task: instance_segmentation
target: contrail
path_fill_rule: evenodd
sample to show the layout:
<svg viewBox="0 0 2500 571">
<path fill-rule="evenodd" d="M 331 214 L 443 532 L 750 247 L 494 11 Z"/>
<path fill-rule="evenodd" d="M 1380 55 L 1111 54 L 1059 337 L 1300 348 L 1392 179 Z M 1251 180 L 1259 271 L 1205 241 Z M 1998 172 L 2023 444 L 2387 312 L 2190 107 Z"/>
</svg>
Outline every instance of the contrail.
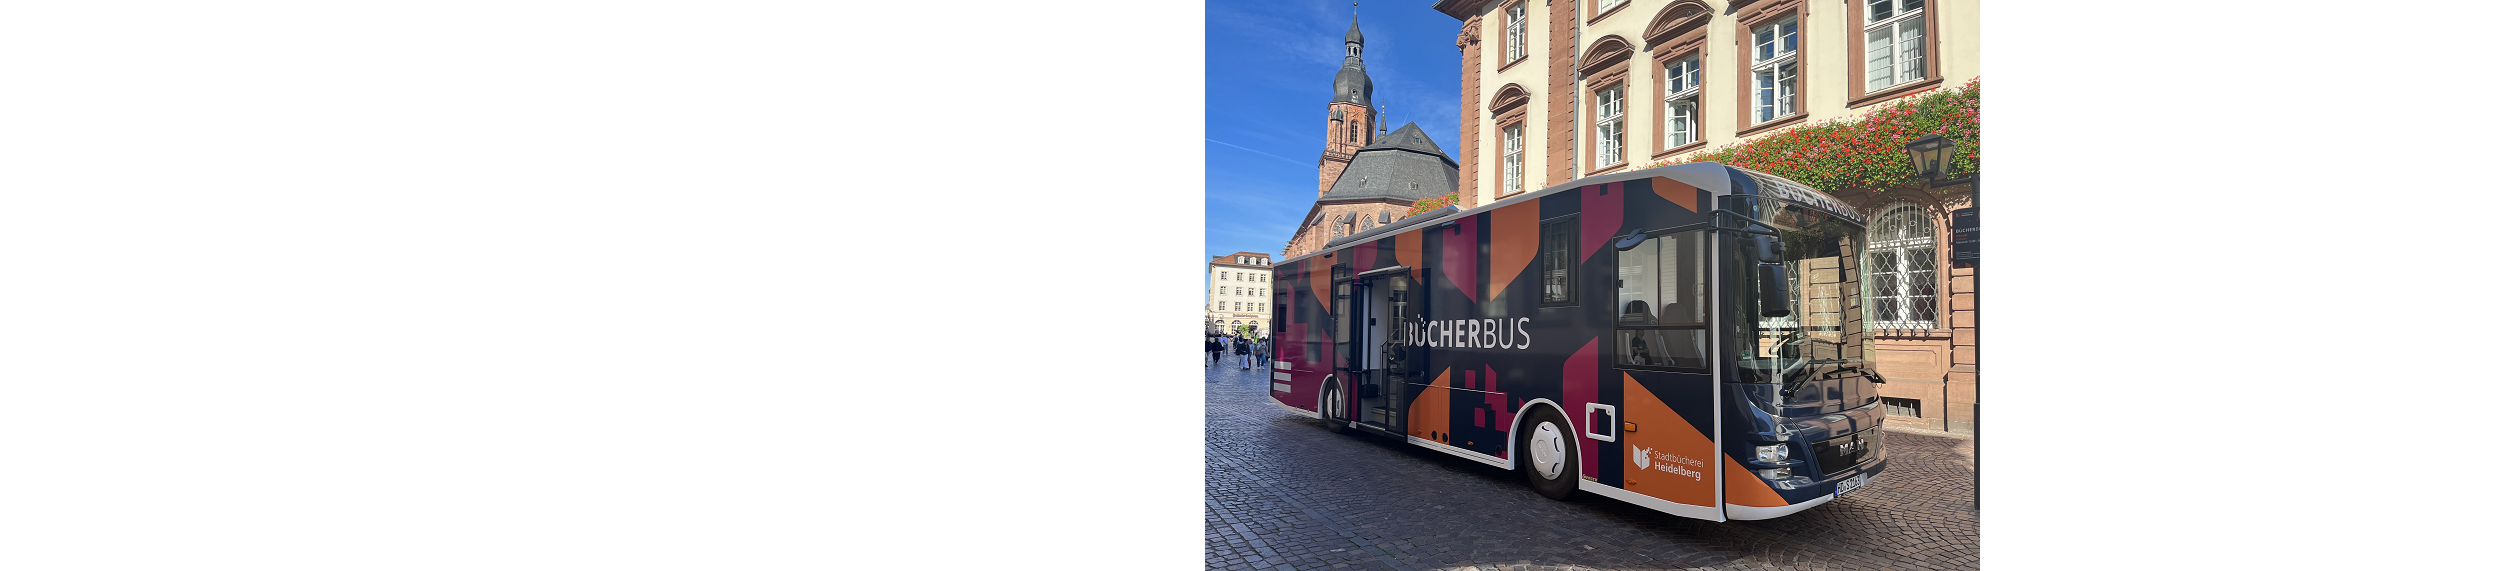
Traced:
<svg viewBox="0 0 2500 571">
<path fill-rule="evenodd" d="M 1205 140 L 1262 155 L 1282 160 L 1302 166 L 1311 166 L 1294 160 L 1249 148 L 1208 138 Z"/>
</svg>

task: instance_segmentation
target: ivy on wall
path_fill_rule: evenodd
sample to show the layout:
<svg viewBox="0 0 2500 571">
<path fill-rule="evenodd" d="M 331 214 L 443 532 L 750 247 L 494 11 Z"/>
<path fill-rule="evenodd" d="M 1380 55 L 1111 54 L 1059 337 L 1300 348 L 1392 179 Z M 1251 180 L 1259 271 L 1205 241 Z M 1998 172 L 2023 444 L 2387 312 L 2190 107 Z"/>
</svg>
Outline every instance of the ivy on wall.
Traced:
<svg viewBox="0 0 2500 571">
<path fill-rule="evenodd" d="M 1648 164 L 1644 168 L 1699 162 L 1717 162 L 1774 174 L 1826 192 L 1858 188 L 1878 193 L 1920 181 L 1903 147 L 1924 135 L 1938 134 L 1956 141 L 1956 151 L 1944 178 L 1962 178 L 1978 170 L 1980 158 L 1980 81 L 1976 77 L 1961 86 L 1896 100 L 1860 117 L 1808 124 L 1755 139 L 1686 156 L 1680 159 Z"/>
</svg>

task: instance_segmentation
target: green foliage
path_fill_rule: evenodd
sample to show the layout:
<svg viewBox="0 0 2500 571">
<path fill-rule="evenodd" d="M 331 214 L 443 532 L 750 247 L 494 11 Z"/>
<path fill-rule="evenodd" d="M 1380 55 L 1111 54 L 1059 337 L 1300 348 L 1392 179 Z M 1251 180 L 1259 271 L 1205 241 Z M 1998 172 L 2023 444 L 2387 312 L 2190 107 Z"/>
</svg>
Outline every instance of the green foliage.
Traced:
<svg viewBox="0 0 2500 571">
<path fill-rule="evenodd" d="M 1920 182 L 1904 151 L 1905 144 L 1928 134 L 1942 135 L 1958 143 L 1945 178 L 1961 178 L 1978 170 L 1980 157 L 1980 83 L 1976 77 L 1962 86 L 1896 100 L 1858 118 L 1806 124 L 1756 139 L 1709 150 L 1672 161 L 1652 163 L 1641 168 L 1700 162 L 1717 162 L 1774 174 L 1823 191 L 1862 189 L 1877 193 Z"/>
</svg>

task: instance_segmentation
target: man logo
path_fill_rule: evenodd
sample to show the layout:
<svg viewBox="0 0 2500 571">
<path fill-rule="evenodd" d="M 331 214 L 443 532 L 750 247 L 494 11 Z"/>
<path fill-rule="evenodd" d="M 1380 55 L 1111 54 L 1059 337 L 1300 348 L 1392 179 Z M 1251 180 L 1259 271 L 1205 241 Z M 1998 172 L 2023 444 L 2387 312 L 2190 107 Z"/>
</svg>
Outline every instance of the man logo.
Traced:
<svg viewBox="0 0 2500 571">
<path fill-rule="evenodd" d="M 1649 451 L 1638 446 L 1632 446 L 1632 453 L 1634 462 L 1638 468 L 1647 469 L 1651 464 L 1651 459 L 1649 455 Z"/>
</svg>

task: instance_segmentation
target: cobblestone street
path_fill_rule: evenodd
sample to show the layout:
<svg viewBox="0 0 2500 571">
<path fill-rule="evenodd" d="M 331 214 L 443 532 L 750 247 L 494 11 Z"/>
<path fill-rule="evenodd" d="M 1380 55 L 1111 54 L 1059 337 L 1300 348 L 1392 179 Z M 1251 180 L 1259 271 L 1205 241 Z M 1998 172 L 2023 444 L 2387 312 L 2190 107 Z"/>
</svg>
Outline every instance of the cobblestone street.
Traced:
<svg viewBox="0 0 2500 571">
<path fill-rule="evenodd" d="M 1867 488 L 1793 515 L 1762 521 L 1713 522 L 1681 518 L 1585 493 L 1568 503 L 1537 496 L 1516 474 L 1374 435 L 1327 433 L 1317 420 L 1294 415 L 1267 400 L 1265 370 L 1241 370 L 1236 362 L 1209 368 L 1206 377 L 1205 561 L 1208 569 L 1581 570 L 1719 569 L 1727 570 L 1917 569 L 1954 570 L 1979 568 L 1978 514 L 1972 505 L 1972 443 L 1968 438 L 1921 431 L 1888 430 L 1891 466 Z"/>
</svg>

